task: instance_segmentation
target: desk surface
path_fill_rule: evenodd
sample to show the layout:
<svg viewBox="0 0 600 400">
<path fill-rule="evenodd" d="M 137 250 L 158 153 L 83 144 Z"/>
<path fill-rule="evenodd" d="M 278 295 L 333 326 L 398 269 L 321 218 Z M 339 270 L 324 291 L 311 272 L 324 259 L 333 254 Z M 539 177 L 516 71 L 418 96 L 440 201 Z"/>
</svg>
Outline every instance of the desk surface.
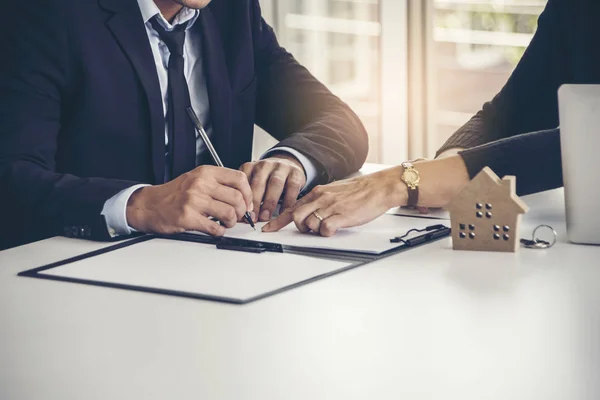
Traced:
<svg viewBox="0 0 600 400">
<path fill-rule="evenodd" d="M 554 225 L 562 241 L 552 250 L 499 254 L 454 252 L 448 239 L 244 307 L 156 295 L 16 277 L 19 271 L 103 247 L 98 243 L 56 238 L 0 253 L 0 400 L 186 399 L 289 399 L 504 399 L 599 399 L 600 391 L 600 248 L 566 244 L 562 191 L 553 191 L 527 198 L 532 210 L 525 218 L 523 235 L 542 222 Z"/>
</svg>

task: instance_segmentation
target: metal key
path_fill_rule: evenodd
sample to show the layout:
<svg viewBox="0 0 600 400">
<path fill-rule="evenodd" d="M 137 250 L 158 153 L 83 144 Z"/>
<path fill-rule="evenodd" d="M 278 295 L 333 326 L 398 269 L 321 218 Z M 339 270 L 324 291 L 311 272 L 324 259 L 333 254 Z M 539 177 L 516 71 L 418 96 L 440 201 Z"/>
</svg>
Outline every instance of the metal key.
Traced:
<svg viewBox="0 0 600 400">
<path fill-rule="evenodd" d="M 546 241 L 538 239 L 533 240 L 521 239 L 521 242 L 526 248 L 531 249 L 546 249 L 552 246 L 550 243 Z"/>
</svg>

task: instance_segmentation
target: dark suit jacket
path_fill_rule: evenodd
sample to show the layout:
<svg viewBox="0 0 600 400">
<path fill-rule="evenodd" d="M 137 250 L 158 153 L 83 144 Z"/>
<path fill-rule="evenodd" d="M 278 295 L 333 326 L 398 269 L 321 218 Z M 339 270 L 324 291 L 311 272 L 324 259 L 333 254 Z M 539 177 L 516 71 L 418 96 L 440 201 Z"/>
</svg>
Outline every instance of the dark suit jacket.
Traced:
<svg viewBox="0 0 600 400">
<path fill-rule="evenodd" d="M 138 183 L 161 184 L 164 174 L 164 124 L 160 88 L 154 61 L 137 0 L 34 0 L 24 3 L 13 2 L 16 29 L 12 29 L 8 51 L 12 56 L 0 79 L 0 212 L 2 216 L 1 242 L 15 244 L 60 234 L 104 240 L 109 238 L 101 211 L 106 200 L 125 188 Z M 325 183 L 345 176 L 361 167 L 367 155 L 367 136 L 362 124 L 350 108 L 332 94 L 279 45 L 271 28 L 262 20 L 258 0 L 214 0 L 202 13 L 195 28 L 201 30 L 215 144 L 226 166 L 236 168 L 251 158 L 254 123 L 258 124 L 281 141 L 278 145 L 292 147 L 310 158 L 319 167 L 318 183 Z"/>
<path fill-rule="evenodd" d="M 502 91 L 470 121 L 450 138 L 441 151 L 454 147 L 471 148 L 462 154 L 472 177 L 488 164 L 499 175 L 516 175 L 519 194 L 524 194 L 546 190 L 562 186 L 562 175 L 557 91 L 564 83 L 600 84 L 600 2 L 596 0 L 550 0 L 540 18 L 538 30 L 524 56 Z"/>
</svg>

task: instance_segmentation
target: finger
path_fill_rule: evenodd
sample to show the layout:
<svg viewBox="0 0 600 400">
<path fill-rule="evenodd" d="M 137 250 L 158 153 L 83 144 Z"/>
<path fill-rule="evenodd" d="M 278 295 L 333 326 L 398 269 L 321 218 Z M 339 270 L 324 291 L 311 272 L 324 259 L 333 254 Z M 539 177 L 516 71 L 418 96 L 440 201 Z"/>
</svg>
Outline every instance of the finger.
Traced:
<svg viewBox="0 0 600 400">
<path fill-rule="evenodd" d="M 269 221 L 283 193 L 288 175 L 291 171 L 291 167 L 285 166 L 279 166 L 273 171 L 268 179 L 268 181 L 259 216 L 260 221 Z"/>
<path fill-rule="evenodd" d="M 293 212 L 298 208 L 315 200 L 318 197 L 312 192 L 295 203 L 293 207 L 289 208 L 282 213 L 276 218 L 271 221 L 267 224 L 263 226 L 262 231 L 267 233 L 271 232 L 275 232 L 280 230 L 288 225 L 293 222 Z"/>
<path fill-rule="evenodd" d="M 430 211 L 429 208 L 425 207 L 417 207 L 417 208 L 421 215 L 422 214 L 429 214 Z"/>
<path fill-rule="evenodd" d="M 288 177 L 285 186 L 282 208 L 284 210 L 289 208 L 293 206 L 297 199 L 302 189 L 306 183 L 306 178 L 303 172 L 299 170 L 294 168 L 291 173 Z"/>
<path fill-rule="evenodd" d="M 321 206 L 322 200 L 318 199 L 317 201 L 306 204 L 299 207 L 293 212 L 293 219 L 296 226 L 299 231 L 303 233 L 307 233 L 312 230 L 307 224 L 307 219 L 312 215 L 320 223 L 316 217 L 313 213 L 318 210 Z M 316 227 L 316 232 L 319 232 L 319 229 L 316 223 L 312 226 Z"/>
<path fill-rule="evenodd" d="M 245 200 L 241 192 L 235 189 L 228 186 L 224 186 L 220 185 L 215 189 L 210 194 L 213 199 L 227 204 L 234 208 L 237 216 L 237 220 L 240 221 L 248 210 L 246 204 Z"/>
<path fill-rule="evenodd" d="M 313 213 L 306 218 L 305 222 L 305 226 L 311 231 L 319 234 L 322 221 L 318 218 L 317 219 L 316 215 Z"/>
<path fill-rule="evenodd" d="M 235 209 L 230 205 L 221 201 L 211 200 L 204 208 L 206 216 L 215 218 L 228 228 L 231 228 L 235 226 L 239 220 L 236 213 Z"/>
<path fill-rule="evenodd" d="M 330 216 L 335 214 L 334 209 L 334 205 L 330 205 L 332 206 L 322 209 L 318 209 L 314 211 L 307 217 L 305 221 L 305 225 L 312 231 L 316 233 L 320 233 L 321 227 L 324 221 L 328 219 Z"/>
<path fill-rule="evenodd" d="M 293 222 L 293 210 L 289 209 L 282 213 L 276 218 L 271 221 L 267 224 L 263 226 L 262 231 L 266 233 L 275 232 L 280 230 L 288 225 Z"/>
<path fill-rule="evenodd" d="M 224 235 L 226 231 L 225 227 L 195 211 L 191 213 L 189 213 L 182 218 L 179 224 L 185 231 L 196 231 L 219 237 Z"/>
<path fill-rule="evenodd" d="M 324 220 L 320 225 L 320 229 L 319 232 L 321 236 L 328 237 L 335 235 L 340 229 L 347 228 L 351 228 L 363 225 L 370 222 L 374 219 L 383 214 L 387 209 L 384 206 L 384 209 L 367 214 L 361 213 L 356 204 L 351 205 L 338 203 L 333 203 L 327 208 L 317 211 L 323 216 Z"/>
<path fill-rule="evenodd" d="M 331 216 L 326 219 L 321 223 L 319 232 L 321 236 L 326 237 L 330 237 L 335 235 L 340 229 L 348 227 L 351 225 L 348 217 L 340 214 L 336 214 Z"/>
<path fill-rule="evenodd" d="M 240 171 L 224 168 L 219 168 L 217 173 L 215 175 L 215 180 L 222 185 L 228 186 L 237 190 L 242 194 L 247 210 L 245 211 L 253 211 L 254 206 L 253 201 L 253 194 L 246 174 Z"/>
<path fill-rule="evenodd" d="M 201 216 L 202 219 L 199 221 L 198 226 L 195 230 L 201 232 L 209 234 L 213 236 L 220 237 L 224 236 L 226 232 L 226 228 L 215 221 L 205 217 Z"/>
<path fill-rule="evenodd" d="M 261 206 L 266 189 L 268 180 L 274 167 L 274 165 L 270 163 L 257 163 L 252 171 L 252 175 L 250 179 L 250 184 L 253 196 L 253 201 L 255 205 L 255 211 L 260 219 L 260 214 Z"/>
<path fill-rule="evenodd" d="M 247 176 L 248 180 L 250 180 L 255 163 L 249 162 L 244 164 L 240 167 L 240 171 L 241 171 Z"/>
</svg>

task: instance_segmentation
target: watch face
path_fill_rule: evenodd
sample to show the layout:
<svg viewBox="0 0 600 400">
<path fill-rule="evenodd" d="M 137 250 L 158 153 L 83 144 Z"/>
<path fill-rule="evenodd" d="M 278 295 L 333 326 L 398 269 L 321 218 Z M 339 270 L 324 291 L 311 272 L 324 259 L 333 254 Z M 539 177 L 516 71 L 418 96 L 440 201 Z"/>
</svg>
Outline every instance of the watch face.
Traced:
<svg viewBox="0 0 600 400">
<path fill-rule="evenodd" d="M 415 183 L 419 180 L 419 176 L 417 172 L 408 170 L 404 174 L 404 178 L 407 183 Z"/>
</svg>

